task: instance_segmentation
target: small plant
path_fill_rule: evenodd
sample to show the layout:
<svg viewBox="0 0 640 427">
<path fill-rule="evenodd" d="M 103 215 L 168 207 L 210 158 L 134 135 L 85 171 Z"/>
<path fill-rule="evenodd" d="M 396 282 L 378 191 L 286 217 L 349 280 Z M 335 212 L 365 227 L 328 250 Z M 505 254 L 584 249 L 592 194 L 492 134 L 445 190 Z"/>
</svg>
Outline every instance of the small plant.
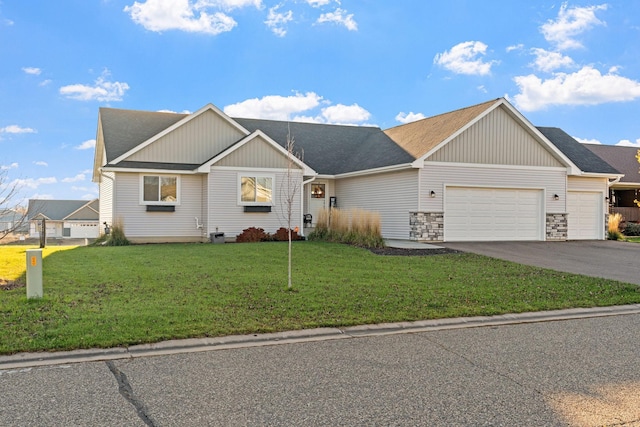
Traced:
<svg viewBox="0 0 640 427">
<path fill-rule="evenodd" d="M 640 236 L 640 224 L 628 222 L 625 227 L 624 230 L 624 235 L 627 236 Z"/>
<path fill-rule="evenodd" d="M 103 234 L 92 244 L 95 246 L 126 246 L 132 243 L 126 238 L 123 225 L 120 220 L 116 220 L 110 229 L 110 234 Z"/>
<path fill-rule="evenodd" d="M 274 241 L 288 241 L 289 238 L 288 233 L 288 229 L 283 227 L 280 227 L 272 236 Z M 295 229 L 291 231 L 291 240 L 293 241 L 300 240 L 300 237 Z"/>
<path fill-rule="evenodd" d="M 251 242 L 259 242 L 272 240 L 269 234 L 265 232 L 262 228 L 251 227 L 246 229 L 240 234 L 236 238 L 236 243 Z"/>
<path fill-rule="evenodd" d="M 620 213 L 616 213 L 609 216 L 608 221 L 608 240 L 619 240 L 622 238 L 622 234 L 619 229 L 621 220 L 622 220 L 622 216 Z"/>
</svg>

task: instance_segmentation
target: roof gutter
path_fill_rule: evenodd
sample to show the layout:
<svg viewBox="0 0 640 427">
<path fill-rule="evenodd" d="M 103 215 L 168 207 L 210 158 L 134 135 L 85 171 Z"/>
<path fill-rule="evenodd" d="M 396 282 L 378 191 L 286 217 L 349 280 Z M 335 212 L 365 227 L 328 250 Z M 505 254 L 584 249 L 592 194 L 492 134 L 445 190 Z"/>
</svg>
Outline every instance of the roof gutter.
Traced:
<svg viewBox="0 0 640 427">
<path fill-rule="evenodd" d="M 390 166 L 371 169 L 340 174 L 333 175 L 336 178 L 346 178 L 376 174 L 411 169 L 416 167 L 411 163 L 405 163 L 407 164 L 402 164 Z"/>
</svg>

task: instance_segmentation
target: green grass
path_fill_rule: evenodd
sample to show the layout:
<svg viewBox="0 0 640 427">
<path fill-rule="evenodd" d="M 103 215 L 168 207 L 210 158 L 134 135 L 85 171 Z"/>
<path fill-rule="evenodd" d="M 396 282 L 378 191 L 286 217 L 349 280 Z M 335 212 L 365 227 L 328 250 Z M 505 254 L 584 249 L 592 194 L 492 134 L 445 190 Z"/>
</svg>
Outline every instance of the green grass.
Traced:
<svg viewBox="0 0 640 427">
<path fill-rule="evenodd" d="M 637 236 L 633 237 L 625 237 L 625 241 L 636 243 L 640 243 L 640 236 Z"/>
<path fill-rule="evenodd" d="M 44 253 L 44 299 L 27 301 L 25 288 L 0 291 L 0 354 L 29 351 L 118 346 L 179 338 L 267 332 L 307 328 L 463 316 L 635 303 L 640 303 L 640 289 L 634 285 L 541 269 L 470 254 L 458 254 L 417 257 L 377 256 L 366 250 L 338 244 L 315 242 L 295 242 L 293 248 L 293 291 L 287 290 L 287 243 L 150 245 L 118 247 L 79 247 L 68 250 Z M 23 252 L 17 258 L 24 267 L 24 247 L 0 246 L 0 277 L 16 275 L 12 252 Z"/>
</svg>

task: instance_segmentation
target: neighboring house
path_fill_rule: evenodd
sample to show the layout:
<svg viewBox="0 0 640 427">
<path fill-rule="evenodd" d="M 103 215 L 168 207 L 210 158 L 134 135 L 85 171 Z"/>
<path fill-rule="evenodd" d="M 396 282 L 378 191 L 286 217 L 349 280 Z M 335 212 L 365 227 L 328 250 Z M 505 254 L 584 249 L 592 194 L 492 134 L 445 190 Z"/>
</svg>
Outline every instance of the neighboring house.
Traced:
<svg viewBox="0 0 640 427">
<path fill-rule="evenodd" d="M 28 227 L 26 224 L 27 222 L 24 213 L 18 211 L 14 209 L 8 209 L 0 212 L 0 234 L 9 231 L 16 233 L 22 233 L 27 231 Z"/>
<path fill-rule="evenodd" d="M 640 222 L 640 209 L 634 201 L 640 199 L 640 176 L 639 147 L 616 146 L 593 144 L 584 144 L 587 148 L 610 164 L 625 175 L 618 181 L 611 184 L 609 197 L 610 213 L 622 213 L 623 221 Z"/>
<path fill-rule="evenodd" d="M 99 114 L 93 179 L 100 186 L 100 224 L 121 222 L 127 237 L 135 242 L 203 241 L 217 231 L 231 239 L 248 227 L 261 227 L 270 233 L 286 225 L 284 195 L 286 188 L 300 187 L 293 206 L 293 226 L 304 232 L 303 214 L 314 216 L 332 202 L 340 208 L 360 208 L 380 213 L 383 237 L 424 241 L 605 239 L 605 202 L 609 181 L 622 176 L 603 162 L 594 166 L 572 158 L 578 141 L 563 139 L 555 144 L 503 98 L 389 129 L 233 118 L 210 104 L 191 114 L 162 113 L 101 108 Z M 294 151 L 300 156 L 289 163 L 286 147 L 289 134 L 295 140 Z M 289 170 L 294 178 L 290 186 L 284 178 Z"/>
<path fill-rule="evenodd" d="M 29 230 L 30 237 L 39 237 L 41 228 L 42 220 L 45 219 L 47 238 L 94 238 L 98 237 L 100 232 L 98 208 L 99 204 L 97 199 L 89 201 L 85 200 L 52 200 L 30 199 L 28 208 Z"/>
</svg>

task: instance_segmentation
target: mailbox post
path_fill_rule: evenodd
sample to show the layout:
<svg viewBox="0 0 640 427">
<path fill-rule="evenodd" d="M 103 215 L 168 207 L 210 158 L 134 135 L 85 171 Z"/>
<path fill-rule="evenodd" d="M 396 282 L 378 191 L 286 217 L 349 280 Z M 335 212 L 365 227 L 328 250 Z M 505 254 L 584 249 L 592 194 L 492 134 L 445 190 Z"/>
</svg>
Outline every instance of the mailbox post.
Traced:
<svg viewBox="0 0 640 427">
<path fill-rule="evenodd" d="M 27 264 L 26 268 L 27 296 L 28 299 L 37 298 L 43 298 L 42 269 L 42 249 L 30 249 L 26 251 L 26 260 Z"/>
</svg>

